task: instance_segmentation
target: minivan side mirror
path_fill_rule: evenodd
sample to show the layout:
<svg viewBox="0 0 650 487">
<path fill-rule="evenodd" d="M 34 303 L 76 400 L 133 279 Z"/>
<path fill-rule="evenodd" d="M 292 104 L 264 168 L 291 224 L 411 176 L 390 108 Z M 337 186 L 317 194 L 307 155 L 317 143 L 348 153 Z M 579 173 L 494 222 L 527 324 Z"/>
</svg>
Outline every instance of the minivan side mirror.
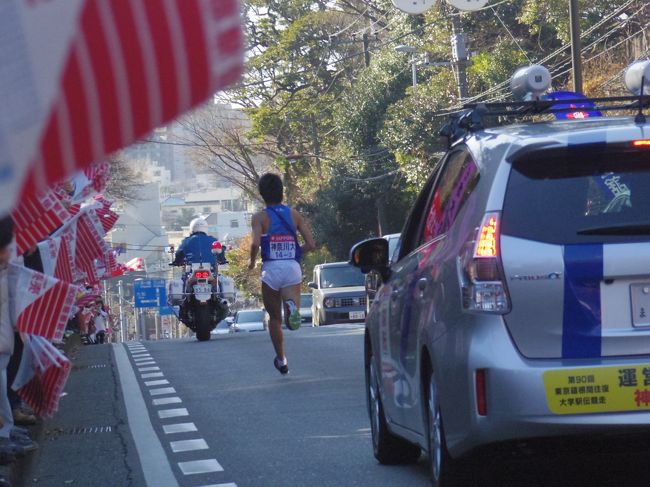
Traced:
<svg viewBox="0 0 650 487">
<path fill-rule="evenodd" d="M 359 268 L 364 275 L 373 270 L 379 272 L 382 276 L 384 280 L 388 279 L 390 273 L 389 262 L 389 245 L 387 240 L 383 238 L 373 238 L 358 243 L 351 248 L 350 255 L 350 259 L 349 263 L 353 266 Z"/>
<path fill-rule="evenodd" d="M 316 289 L 318 289 L 317 284 L 313 282 L 310 282 L 307 284 L 309 288 Z"/>
</svg>

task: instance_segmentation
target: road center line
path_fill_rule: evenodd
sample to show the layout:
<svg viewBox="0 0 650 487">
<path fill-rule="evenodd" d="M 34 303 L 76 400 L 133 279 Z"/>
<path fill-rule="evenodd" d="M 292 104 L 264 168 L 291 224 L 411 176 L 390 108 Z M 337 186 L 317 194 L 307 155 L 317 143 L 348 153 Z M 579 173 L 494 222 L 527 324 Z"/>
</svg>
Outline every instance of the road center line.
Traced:
<svg viewBox="0 0 650 487">
<path fill-rule="evenodd" d="M 177 487 L 178 484 L 164 450 L 153 428 L 146 405 L 137 380 L 125 350 L 121 345 L 117 344 L 112 347 L 115 358 L 130 431 L 137 450 L 145 481 L 148 487 Z"/>
</svg>

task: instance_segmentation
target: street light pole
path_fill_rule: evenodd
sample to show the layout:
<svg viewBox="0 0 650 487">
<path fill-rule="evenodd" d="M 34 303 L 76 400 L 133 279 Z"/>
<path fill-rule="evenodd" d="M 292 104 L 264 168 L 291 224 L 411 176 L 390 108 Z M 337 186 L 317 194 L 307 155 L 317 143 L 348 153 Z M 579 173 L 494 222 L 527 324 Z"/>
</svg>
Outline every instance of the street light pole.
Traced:
<svg viewBox="0 0 650 487">
<path fill-rule="evenodd" d="M 411 62 L 412 68 L 412 82 L 414 91 L 417 87 L 417 64 L 416 59 L 414 54 L 413 53 Z"/>
<path fill-rule="evenodd" d="M 571 45 L 572 56 L 573 78 L 573 83 L 574 91 L 578 93 L 583 93 L 583 82 L 581 56 L 581 37 L 578 7 L 578 0 L 570 0 L 570 23 Z"/>
</svg>

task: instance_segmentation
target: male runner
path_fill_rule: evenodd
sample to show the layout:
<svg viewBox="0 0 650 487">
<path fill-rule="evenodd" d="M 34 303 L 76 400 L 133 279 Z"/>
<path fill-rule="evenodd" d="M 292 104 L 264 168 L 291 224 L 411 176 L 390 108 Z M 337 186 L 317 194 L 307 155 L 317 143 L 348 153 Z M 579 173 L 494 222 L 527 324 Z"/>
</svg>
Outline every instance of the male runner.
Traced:
<svg viewBox="0 0 650 487">
<path fill-rule="evenodd" d="M 301 215 L 295 210 L 283 205 L 283 185 L 279 175 L 268 173 L 259 178 L 258 189 L 266 205 L 266 209 L 257 213 L 252 217 L 252 238 L 249 269 L 254 269 L 258 252 L 261 246 L 262 263 L 262 291 L 264 306 L 269 315 L 269 330 L 276 354 L 273 365 L 282 374 L 288 373 L 288 364 L 284 351 L 283 334 L 281 326 L 282 318 L 282 307 L 284 302 L 285 320 L 288 329 L 295 330 L 299 328 L 301 319 L 299 311 L 302 274 L 300 263 L 301 255 L 315 248 L 315 244 L 309 227 Z M 301 247 L 298 241 L 297 232 L 303 237 L 305 244 Z"/>
</svg>

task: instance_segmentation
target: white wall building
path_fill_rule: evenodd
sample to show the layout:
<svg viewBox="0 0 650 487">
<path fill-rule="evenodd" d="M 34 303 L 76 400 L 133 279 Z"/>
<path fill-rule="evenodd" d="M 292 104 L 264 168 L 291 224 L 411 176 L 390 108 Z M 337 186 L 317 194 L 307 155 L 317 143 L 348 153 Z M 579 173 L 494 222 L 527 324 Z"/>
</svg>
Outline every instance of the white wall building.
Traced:
<svg viewBox="0 0 650 487">
<path fill-rule="evenodd" d="M 139 191 L 140 199 L 124 205 L 118 209 L 120 216 L 119 221 L 108 235 L 112 247 L 120 249 L 119 262 L 124 263 L 136 257 L 142 257 L 145 262 L 147 273 L 168 272 L 169 257 L 165 250 L 168 245 L 168 239 L 162 224 L 159 187 L 158 183 L 147 183 Z"/>
</svg>

